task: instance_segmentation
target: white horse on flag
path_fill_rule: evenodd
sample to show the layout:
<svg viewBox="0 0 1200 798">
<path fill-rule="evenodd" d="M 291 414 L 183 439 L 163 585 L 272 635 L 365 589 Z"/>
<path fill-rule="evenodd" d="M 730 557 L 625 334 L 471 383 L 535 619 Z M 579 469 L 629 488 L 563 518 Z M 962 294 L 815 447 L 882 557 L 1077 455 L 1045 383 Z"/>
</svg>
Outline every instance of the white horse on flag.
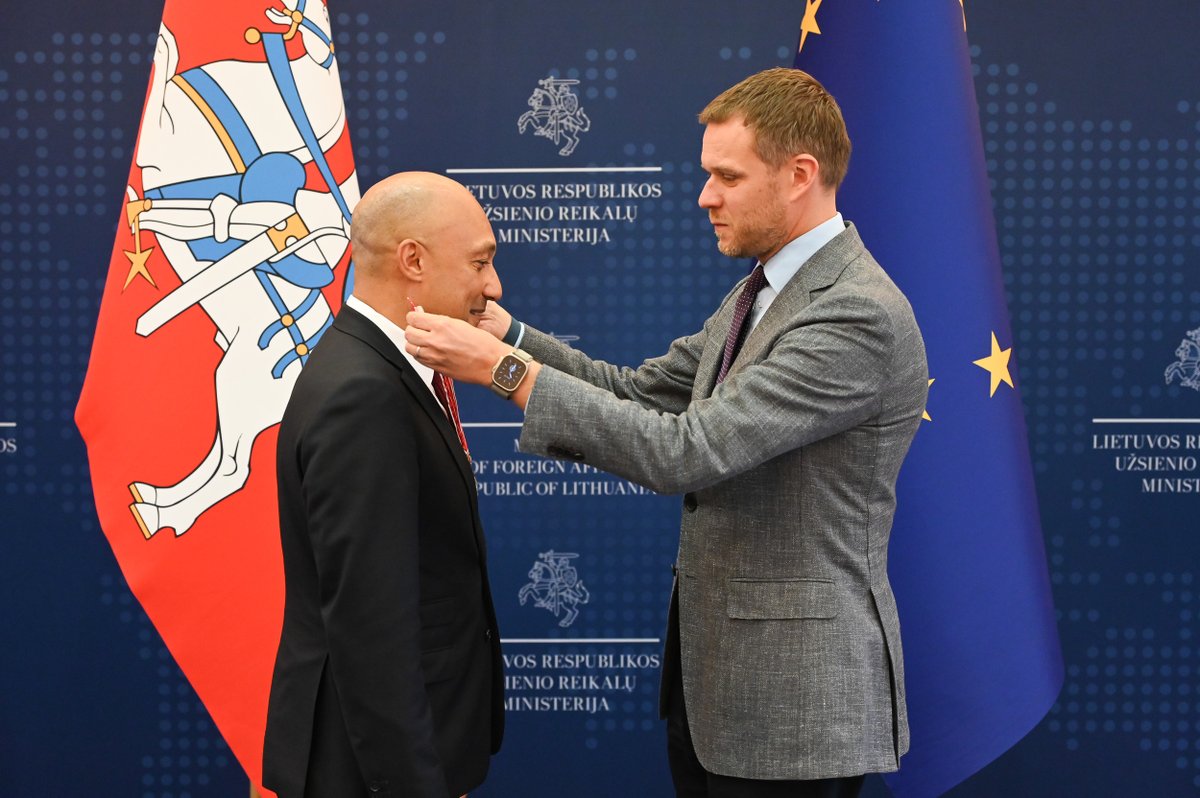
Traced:
<svg viewBox="0 0 1200 798">
<path fill-rule="evenodd" d="M 152 283 L 139 237 L 150 231 L 181 284 L 140 315 L 136 334 L 147 337 L 193 306 L 199 306 L 215 325 L 215 343 L 224 351 L 213 377 L 217 423 L 212 445 L 190 472 L 168 485 L 133 480 L 131 512 L 146 539 L 167 527 L 182 536 L 204 512 L 242 488 L 249 477 L 252 445 L 259 434 L 280 421 L 296 378 L 309 353 L 332 322 L 332 311 L 321 289 L 334 281 L 334 271 L 348 248 L 351 211 L 360 196 L 355 172 L 337 181 L 326 154 L 342 138 L 346 123 L 327 10 L 320 0 L 287 0 L 285 10 L 265 9 L 268 26 L 237 32 L 247 48 L 261 48 L 265 61 L 222 60 L 178 72 L 179 50 L 173 33 L 162 26 L 154 55 L 154 70 L 135 159 L 142 176 L 142 195 L 129 187 L 127 213 L 135 241 L 128 281 L 140 274 Z M 300 35 L 307 56 L 289 61 L 285 44 Z"/>
</svg>

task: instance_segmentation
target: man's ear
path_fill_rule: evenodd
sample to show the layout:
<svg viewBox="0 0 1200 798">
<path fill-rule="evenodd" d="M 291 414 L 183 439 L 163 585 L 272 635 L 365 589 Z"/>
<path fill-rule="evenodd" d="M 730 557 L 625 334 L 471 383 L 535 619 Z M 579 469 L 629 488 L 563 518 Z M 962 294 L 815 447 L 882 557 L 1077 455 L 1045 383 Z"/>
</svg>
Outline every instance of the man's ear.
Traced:
<svg viewBox="0 0 1200 798">
<path fill-rule="evenodd" d="M 792 199 L 797 199 L 814 189 L 820 184 L 820 165 L 816 158 L 810 154 L 802 153 L 789 159 L 792 195 Z"/>
<path fill-rule="evenodd" d="M 396 246 L 396 267 L 400 276 L 411 282 L 422 282 L 424 275 L 424 265 L 423 261 L 424 249 L 420 243 L 412 239 L 404 239 Z"/>
</svg>

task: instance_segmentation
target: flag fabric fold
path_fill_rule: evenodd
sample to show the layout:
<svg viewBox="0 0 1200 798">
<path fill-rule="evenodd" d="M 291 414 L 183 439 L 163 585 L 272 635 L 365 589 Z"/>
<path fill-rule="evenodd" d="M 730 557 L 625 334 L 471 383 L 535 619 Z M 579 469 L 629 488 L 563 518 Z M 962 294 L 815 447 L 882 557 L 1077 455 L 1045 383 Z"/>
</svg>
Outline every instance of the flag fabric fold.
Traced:
<svg viewBox="0 0 1200 798">
<path fill-rule="evenodd" d="M 112 253 L 87 374 L 75 419 L 86 442 L 98 517 L 127 582 L 252 781 L 259 783 L 268 692 L 282 618 L 283 586 L 275 481 L 275 430 L 297 375 L 341 304 L 349 270 L 349 222 L 358 191 L 328 12 L 322 0 L 184 2 L 167 0 L 156 43 L 147 96 Z"/>
<path fill-rule="evenodd" d="M 1062 684 L 1063 670 L 1021 404 L 1016 387 L 1012 337 L 1004 294 L 962 7 L 951 0 L 806 2 L 795 66 L 812 74 L 830 90 L 843 110 L 854 147 L 849 174 L 839 194 L 839 210 L 854 221 L 868 247 L 910 299 L 927 344 L 931 383 L 925 418 L 901 475 L 888 571 L 900 606 L 912 748 L 886 782 L 897 796 L 940 795 L 1000 755 L 1035 726 L 1052 704 Z"/>
</svg>

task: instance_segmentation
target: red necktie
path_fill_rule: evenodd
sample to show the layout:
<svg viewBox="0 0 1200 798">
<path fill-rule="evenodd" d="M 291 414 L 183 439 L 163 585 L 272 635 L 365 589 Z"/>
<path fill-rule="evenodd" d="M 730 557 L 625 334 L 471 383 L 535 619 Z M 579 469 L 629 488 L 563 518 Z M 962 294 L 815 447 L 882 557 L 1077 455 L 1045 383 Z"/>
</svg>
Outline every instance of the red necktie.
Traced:
<svg viewBox="0 0 1200 798">
<path fill-rule="evenodd" d="M 716 382 L 721 383 L 725 378 L 739 349 L 749 312 L 759 292 L 764 286 L 766 282 L 765 273 L 761 262 L 753 270 L 735 304 L 734 314 L 726 341 L 721 365 Z"/>
<path fill-rule="evenodd" d="M 453 423 L 460 443 L 470 463 L 471 459 L 464 431 L 460 419 L 458 407 L 452 381 L 441 373 L 433 372 L 432 386 L 435 394 Z"/>
</svg>

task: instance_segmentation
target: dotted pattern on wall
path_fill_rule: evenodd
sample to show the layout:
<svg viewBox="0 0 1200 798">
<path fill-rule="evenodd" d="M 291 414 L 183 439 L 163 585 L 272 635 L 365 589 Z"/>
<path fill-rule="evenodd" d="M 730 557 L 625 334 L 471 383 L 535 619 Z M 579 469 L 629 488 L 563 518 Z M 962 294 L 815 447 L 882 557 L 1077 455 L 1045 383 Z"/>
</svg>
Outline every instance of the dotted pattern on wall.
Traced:
<svg viewBox="0 0 1200 798">
<path fill-rule="evenodd" d="M 1021 78 L 1018 65 L 981 64 L 978 48 L 973 48 L 987 163 L 996 209 L 1005 282 L 1026 362 L 1093 363 L 1109 372 L 1113 399 L 1129 399 L 1128 413 L 1140 416 L 1143 400 L 1180 395 L 1178 385 L 1129 385 L 1126 360 L 1169 363 L 1176 341 L 1196 319 L 1193 309 L 1200 304 L 1200 290 L 1187 289 L 1183 270 L 1200 246 L 1200 142 L 1194 137 L 1193 104 L 1181 100 L 1177 107 L 1190 136 L 1172 139 L 1139 135 L 1132 120 L 1075 120 L 1062 118 L 1054 101 L 1040 98 L 1037 83 Z M 1070 422 L 1077 441 L 1069 450 L 1083 452 L 1083 394 L 1070 386 L 1066 372 L 1042 364 L 1024 398 L 1044 401 L 1029 406 L 1037 469 L 1044 472 L 1054 447 L 1053 436 Z"/>
<path fill-rule="evenodd" d="M 0 181 L 0 371 L 5 377 L 0 396 L 0 420 L 16 419 L 20 458 L 5 458 L 3 492 L 10 497 L 46 496 L 55 499 L 66 517 L 79 519 L 76 533 L 99 537 L 86 467 L 65 463 L 48 473 L 44 467 L 63 446 L 78 444 L 72 415 L 86 369 L 108 255 L 138 122 L 128 110 L 143 94 L 154 41 L 152 33 L 100 33 L 63 32 L 52 34 L 49 47 L 11 52 L 11 69 L 0 68 L 0 147 L 17 156 Z M 135 631 L 139 658 L 152 665 L 158 698 L 158 748 L 142 752 L 141 798 L 190 798 L 204 794 L 217 771 L 236 765 L 227 746 L 116 570 L 100 577 L 98 601 L 112 608 L 119 622 Z M 55 237 L 75 235 L 81 220 L 94 227 L 98 217 L 111 232 L 102 235 L 93 261 L 85 264 L 60 257 Z M 63 149 L 61 128 L 69 128 L 72 145 Z"/>
<path fill-rule="evenodd" d="M 622 150 L 632 158 L 641 158 L 662 168 L 662 172 L 635 176 L 634 181 L 659 183 L 663 194 L 659 198 L 630 201 L 637 209 L 636 232 L 626 232 L 625 225 L 615 228 L 613 240 L 599 246 L 606 251 L 602 270 L 575 269 L 572 245 L 552 249 L 531 244 L 530 251 L 547 250 L 539 256 L 545 265 L 528 279 L 528 288 L 519 297 L 523 312 L 543 326 L 558 332 L 575 332 L 571 322 L 598 294 L 626 296 L 624 303 L 607 304 L 602 312 L 590 311 L 608 332 L 602 346 L 624 354 L 621 362 L 628 362 L 631 349 L 657 337 L 656 351 L 643 354 L 660 354 L 666 343 L 712 310 L 715 300 L 742 275 L 715 254 L 711 229 L 695 200 L 705 179 L 695 162 L 659 162 L 652 143 L 626 143 Z M 595 348 L 596 342 L 580 342 L 581 347 L 593 355 L 604 356 L 603 348 Z M 647 325 L 662 330 L 659 336 L 647 335 Z"/>
<path fill-rule="evenodd" d="M 1126 496 L 1114 495 L 1110 460 L 1100 467 L 1089 443 L 1096 415 L 1146 416 L 1187 398 L 1190 390 L 1164 384 L 1163 373 L 1185 331 L 1200 326 L 1200 293 L 1191 274 L 1200 245 L 1200 104 L 1179 99 L 1175 137 L 1143 135 L 1135 119 L 1069 119 L 1016 64 L 994 63 L 976 46 L 971 50 L 1000 247 L 1043 515 L 1060 522 L 1047 530 L 1047 548 L 1067 666 L 1065 687 L 1043 726 L 1069 751 L 1080 751 L 1089 737 L 1118 735 L 1129 741 L 1128 751 L 1169 757 L 1200 786 L 1200 702 L 1194 677 L 1200 672 L 1200 648 L 1194 640 L 1196 591 L 1193 571 L 1130 571 L 1127 559 L 1144 522 Z"/>
<path fill-rule="evenodd" d="M 395 171 L 388 163 L 394 154 L 390 143 L 395 137 L 395 126 L 409 121 L 409 91 L 407 87 L 412 70 L 429 67 L 434 53 L 446 43 L 446 33 L 438 31 L 401 34 L 372 24 L 367 13 L 350 14 L 342 12 L 335 15 L 334 26 L 338 65 L 343 88 L 343 98 L 348 111 L 360 183 L 365 186 Z"/>
<path fill-rule="evenodd" d="M 583 162 L 572 165 L 608 167 L 638 164 L 661 167 L 661 172 L 622 175 L 613 182 L 659 183 L 662 196 L 628 201 L 637 209 L 636 225 L 613 225 L 612 240 L 596 246 L 605 253 L 601 269 L 578 269 L 575 254 L 588 246 L 577 244 L 523 244 L 520 251 L 533 253 L 539 268 L 505 302 L 519 316 L 535 319 L 542 329 L 567 334 L 576 333 L 580 311 L 587 309 L 590 321 L 607 330 L 603 341 L 581 340 L 576 344 L 594 357 L 635 363 L 634 353 L 646 356 L 660 355 L 669 340 L 692 329 L 715 308 L 716 302 L 744 273 L 717 252 L 707 213 L 697 206 L 697 197 L 707 177 L 698 167 L 698 158 L 665 161 L 653 141 L 626 141 L 619 150 L 626 160 L 599 163 Z M 623 65 L 636 62 L 639 54 L 635 48 L 592 47 L 581 52 L 580 65 L 555 65 L 548 69 L 548 76 L 581 81 L 578 90 L 585 112 L 590 102 L 618 99 Z M 758 64 L 753 47 L 721 45 L 717 50 L 718 58 Z M 625 303 L 605 305 L 601 312 L 590 307 L 597 293 L 624 295 Z M 771 51 L 783 63 L 791 63 L 792 47 L 780 45 Z M 653 351 L 636 352 L 650 340 L 655 342 Z M 500 253 L 501 259 L 516 257 L 511 249 Z"/>
<path fill-rule="evenodd" d="M 11 52 L 7 68 L 0 64 L 0 146 L 11 159 L 0 182 L 0 368 L 5 376 L 0 395 L 0 420 L 22 420 L 17 432 L 22 466 L 10 461 L 4 465 L 4 492 L 11 496 L 61 491 L 74 496 L 86 482 L 86 473 L 60 482 L 60 474 L 41 474 L 39 464 L 54 447 L 76 438 L 71 416 L 90 348 L 97 304 L 103 281 L 100 269 L 90 270 L 56 254 L 54 240 L 72 229 L 72 219 L 111 218 L 115 224 L 119 197 L 111 188 L 116 176 L 109 173 L 113 161 L 128 164 L 134 127 L 127 118 L 114 123 L 108 109 L 127 100 L 127 85 L 145 85 L 147 37 L 141 34 L 75 33 L 54 33 L 50 48 Z M 51 146 L 51 132 L 69 126 L 73 143 L 70 147 Z"/>
<path fill-rule="evenodd" d="M 119 574 L 110 573 L 100 576 L 100 602 L 114 609 L 120 622 L 136 630 L 138 658 L 153 666 L 156 679 L 158 750 L 144 753 L 141 758 L 142 773 L 140 798 L 194 798 L 210 794 L 209 785 L 214 782 L 214 773 L 238 766 L 222 737 L 217 731 L 206 710 L 176 665 L 145 614 L 138 605 Z"/>
</svg>

